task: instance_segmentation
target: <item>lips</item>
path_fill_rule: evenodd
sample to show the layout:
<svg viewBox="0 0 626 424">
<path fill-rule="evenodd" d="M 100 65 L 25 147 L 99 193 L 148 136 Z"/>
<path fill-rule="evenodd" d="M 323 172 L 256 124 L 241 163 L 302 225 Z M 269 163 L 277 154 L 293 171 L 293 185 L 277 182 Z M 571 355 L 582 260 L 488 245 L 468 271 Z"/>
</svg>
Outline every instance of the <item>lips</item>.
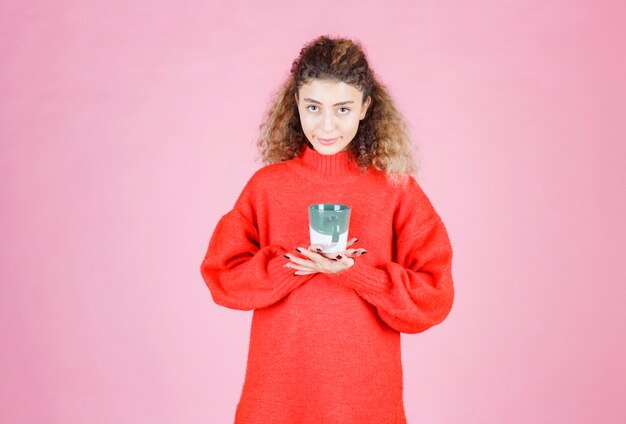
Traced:
<svg viewBox="0 0 626 424">
<path fill-rule="evenodd" d="M 330 145 L 337 141 L 339 139 L 337 138 L 328 139 L 320 138 L 319 137 L 317 138 L 319 142 L 325 145 Z"/>
</svg>

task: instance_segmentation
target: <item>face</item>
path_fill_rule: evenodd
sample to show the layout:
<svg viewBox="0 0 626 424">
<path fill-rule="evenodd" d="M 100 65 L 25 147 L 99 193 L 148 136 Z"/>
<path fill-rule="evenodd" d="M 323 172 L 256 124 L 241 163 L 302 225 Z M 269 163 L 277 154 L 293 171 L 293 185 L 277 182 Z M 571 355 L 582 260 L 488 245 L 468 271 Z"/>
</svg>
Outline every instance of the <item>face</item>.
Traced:
<svg viewBox="0 0 626 424">
<path fill-rule="evenodd" d="M 295 97 L 297 104 L 303 132 L 316 151 L 325 155 L 330 155 L 345 150 L 357 132 L 360 121 L 364 118 L 371 101 L 370 96 L 363 104 L 363 93 L 356 88 L 343 82 L 323 80 L 315 80 L 301 87 Z"/>
</svg>

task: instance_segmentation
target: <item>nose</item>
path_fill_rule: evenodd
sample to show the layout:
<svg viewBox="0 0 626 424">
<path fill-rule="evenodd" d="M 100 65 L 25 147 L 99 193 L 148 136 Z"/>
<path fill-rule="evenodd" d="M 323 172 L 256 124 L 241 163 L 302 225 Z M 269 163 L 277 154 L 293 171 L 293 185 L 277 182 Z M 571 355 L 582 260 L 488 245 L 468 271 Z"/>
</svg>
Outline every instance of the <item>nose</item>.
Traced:
<svg viewBox="0 0 626 424">
<path fill-rule="evenodd" d="M 335 124 L 334 121 L 334 117 L 332 113 L 332 111 L 327 111 L 324 118 L 324 130 L 327 132 L 331 132 L 334 128 Z"/>
</svg>

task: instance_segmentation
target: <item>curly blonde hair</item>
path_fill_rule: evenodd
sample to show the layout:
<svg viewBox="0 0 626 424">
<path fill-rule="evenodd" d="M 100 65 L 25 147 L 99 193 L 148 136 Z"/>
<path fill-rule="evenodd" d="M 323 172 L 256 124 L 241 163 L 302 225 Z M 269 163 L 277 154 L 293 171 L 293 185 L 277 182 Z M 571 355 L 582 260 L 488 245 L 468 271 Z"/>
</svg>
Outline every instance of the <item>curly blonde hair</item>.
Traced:
<svg viewBox="0 0 626 424">
<path fill-rule="evenodd" d="M 360 42 L 342 38 L 332 38 L 323 35 L 306 44 L 292 64 L 290 75 L 273 95 L 264 122 L 259 126 L 260 134 L 257 145 L 264 164 L 284 162 L 297 156 L 306 142 L 312 148 L 302 129 L 295 96 L 301 86 L 315 79 L 336 81 L 340 81 L 353 86 L 363 92 L 363 102 L 370 96 L 372 101 L 353 139 L 348 145 L 348 149 L 364 171 L 371 166 L 384 173 L 393 184 L 406 182 L 408 175 L 415 174 L 419 179 L 420 170 L 413 153 L 417 156 L 417 150 L 411 141 L 409 128 L 402 114 L 398 111 L 390 94 L 385 85 L 378 80 L 373 70 L 369 67 L 365 52 Z"/>
</svg>

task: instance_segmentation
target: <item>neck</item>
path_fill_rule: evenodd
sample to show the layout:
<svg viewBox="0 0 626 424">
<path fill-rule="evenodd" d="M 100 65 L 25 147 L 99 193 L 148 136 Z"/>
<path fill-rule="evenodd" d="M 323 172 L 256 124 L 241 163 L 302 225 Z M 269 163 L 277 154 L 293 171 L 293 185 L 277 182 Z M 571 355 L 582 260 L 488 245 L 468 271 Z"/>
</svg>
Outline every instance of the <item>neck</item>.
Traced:
<svg viewBox="0 0 626 424">
<path fill-rule="evenodd" d="M 331 155 L 326 155 L 322 154 L 305 144 L 302 149 L 298 158 L 305 167 L 315 172 L 316 175 L 323 176 L 335 176 L 333 177 L 349 176 L 362 173 L 350 150 L 341 151 Z"/>
</svg>

